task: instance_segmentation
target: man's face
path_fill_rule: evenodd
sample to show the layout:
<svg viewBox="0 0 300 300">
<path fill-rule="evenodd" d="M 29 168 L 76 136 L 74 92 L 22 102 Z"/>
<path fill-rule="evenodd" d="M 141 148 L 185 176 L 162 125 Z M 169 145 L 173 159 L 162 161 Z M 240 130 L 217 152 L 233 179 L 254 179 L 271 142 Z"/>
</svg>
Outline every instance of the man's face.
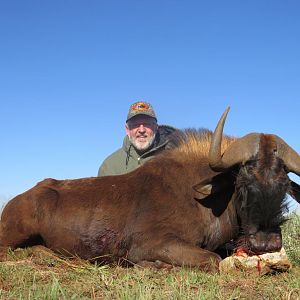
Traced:
<svg viewBox="0 0 300 300">
<path fill-rule="evenodd" d="M 134 147 L 138 150 L 145 151 L 151 146 L 154 140 L 158 127 L 156 119 L 146 115 L 138 115 L 128 120 L 128 121 L 125 126 L 126 130 L 126 133 Z"/>
</svg>

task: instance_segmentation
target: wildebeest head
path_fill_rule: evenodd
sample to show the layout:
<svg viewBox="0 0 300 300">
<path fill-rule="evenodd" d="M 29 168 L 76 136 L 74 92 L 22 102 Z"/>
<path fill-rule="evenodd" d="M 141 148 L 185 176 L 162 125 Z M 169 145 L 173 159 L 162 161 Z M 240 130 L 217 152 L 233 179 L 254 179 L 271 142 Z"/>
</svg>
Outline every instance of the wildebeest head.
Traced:
<svg viewBox="0 0 300 300">
<path fill-rule="evenodd" d="M 282 240 L 280 227 L 285 220 L 285 213 L 287 210 L 287 202 L 286 197 L 287 192 L 299 202 L 299 186 L 290 180 L 287 173 L 292 172 L 299 176 L 300 172 L 300 156 L 278 136 L 269 134 L 253 133 L 247 135 L 237 140 L 230 145 L 222 155 L 221 152 L 221 143 L 224 124 L 229 108 L 228 108 L 222 116 L 213 134 L 209 156 L 210 167 L 215 171 L 224 172 L 231 170 L 236 173 L 235 192 L 235 200 L 237 204 L 237 212 L 240 220 L 241 228 L 241 235 L 237 242 L 238 246 L 250 253 L 261 253 L 277 251 L 282 247 Z"/>
</svg>

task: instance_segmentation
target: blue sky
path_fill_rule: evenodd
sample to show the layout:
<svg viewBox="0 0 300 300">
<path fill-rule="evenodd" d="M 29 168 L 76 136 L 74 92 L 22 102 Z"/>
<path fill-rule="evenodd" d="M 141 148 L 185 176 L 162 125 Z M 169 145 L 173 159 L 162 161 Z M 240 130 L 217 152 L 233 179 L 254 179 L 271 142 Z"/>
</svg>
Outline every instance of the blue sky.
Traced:
<svg viewBox="0 0 300 300">
<path fill-rule="evenodd" d="M 219 117 L 228 104 L 231 108 L 224 131 L 232 135 L 241 136 L 252 131 L 274 133 L 285 139 L 295 150 L 300 151 L 299 129 L 300 89 L 300 2 L 296 0 L 241 0 L 179 1 L 162 0 L 140 1 L 50 0 L 9 0 L 0 2 L 0 99 L 1 103 L 0 128 L 1 145 L 0 152 L 0 200 L 4 202 L 11 197 L 28 189 L 44 178 L 51 177 L 61 179 L 95 176 L 102 160 L 121 145 L 124 134 L 124 123 L 129 105 L 136 100 L 146 100 L 153 104 L 161 124 L 169 124 L 179 128 L 194 127 L 214 128 Z M 295 180 L 299 182 L 297 176 L 291 176 Z"/>
</svg>

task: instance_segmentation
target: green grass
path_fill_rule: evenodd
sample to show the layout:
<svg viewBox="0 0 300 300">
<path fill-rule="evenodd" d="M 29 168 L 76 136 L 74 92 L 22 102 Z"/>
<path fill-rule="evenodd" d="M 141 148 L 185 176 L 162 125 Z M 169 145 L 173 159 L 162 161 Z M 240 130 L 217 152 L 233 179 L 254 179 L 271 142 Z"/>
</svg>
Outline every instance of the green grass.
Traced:
<svg viewBox="0 0 300 300">
<path fill-rule="evenodd" d="M 288 254 L 289 258 L 294 265 L 300 265 L 300 215 L 296 214 L 297 213 L 292 213 L 289 218 L 289 221 L 285 223 L 282 229 L 283 238 L 284 242 L 284 247 L 286 250 Z"/>
<path fill-rule="evenodd" d="M 65 260 L 55 256 L 34 252 L 31 248 L 10 252 L 6 261 L 0 263 L 0 299 L 126 299 L 130 300 L 135 299 L 246 299 L 300 299 L 300 217 L 293 214 L 290 219 L 283 227 L 284 245 L 293 267 L 290 271 L 270 276 L 260 276 L 243 272 L 238 272 L 228 275 L 210 275 L 195 269 L 181 268 L 174 268 L 170 270 L 161 270 L 145 269 L 138 267 L 128 269 L 119 267 L 105 266 L 100 267 L 79 259 Z"/>
</svg>

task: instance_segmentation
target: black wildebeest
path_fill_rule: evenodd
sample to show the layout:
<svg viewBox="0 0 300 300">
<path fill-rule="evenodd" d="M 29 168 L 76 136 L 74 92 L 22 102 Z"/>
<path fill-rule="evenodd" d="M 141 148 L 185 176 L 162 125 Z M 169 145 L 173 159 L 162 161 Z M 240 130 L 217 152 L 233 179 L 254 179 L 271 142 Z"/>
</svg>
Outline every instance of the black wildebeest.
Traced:
<svg viewBox="0 0 300 300">
<path fill-rule="evenodd" d="M 260 253 L 276 251 L 282 247 L 280 226 L 284 221 L 284 210 L 286 206 L 286 193 L 290 194 L 299 201 L 299 186 L 288 178 L 288 171 L 300 175 L 300 156 L 280 138 L 274 135 L 253 133 L 240 138 L 223 136 L 223 127 L 228 112 L 228 108 L 221 118 L 213 134 L 208 130 L 180 132 L 174 139 L 176 146 L 149 161 L 134 171 L 125 175 L 71 180 L 46 179 L 31 189 L 11 200 L 2 211 L 0 233 L 0 246 L 13 248 L 41 244 L 55 251 L 74 254 L 85 259 L 91 259 L 95 257 L 125 259 L 134 264 L 172 265 L 198 267 L 204 270 L 215 271 L 221 258 L 215 252 L 218 247 L 235 238 L 238 245 L 251 253 Z"/>
</svg>

